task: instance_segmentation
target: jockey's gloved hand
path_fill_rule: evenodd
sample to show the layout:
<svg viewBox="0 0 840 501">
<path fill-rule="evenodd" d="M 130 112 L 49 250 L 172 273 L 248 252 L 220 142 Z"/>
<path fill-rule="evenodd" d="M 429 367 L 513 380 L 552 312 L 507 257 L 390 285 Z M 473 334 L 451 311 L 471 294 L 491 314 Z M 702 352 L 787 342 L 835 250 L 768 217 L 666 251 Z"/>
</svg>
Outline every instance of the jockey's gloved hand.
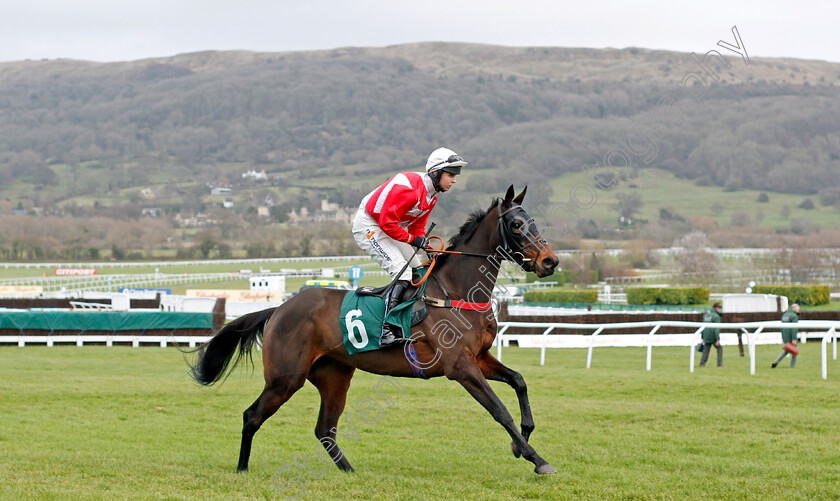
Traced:
<svg viewBox="0 0 840 501">
<path fill-rule="evenodd" d="M 429 243 L 429 239 L 425 236 L 415 236 L 410 243 L 410 245 L 419 249 L 426 250 L 430 248 Z"/>
</svg>

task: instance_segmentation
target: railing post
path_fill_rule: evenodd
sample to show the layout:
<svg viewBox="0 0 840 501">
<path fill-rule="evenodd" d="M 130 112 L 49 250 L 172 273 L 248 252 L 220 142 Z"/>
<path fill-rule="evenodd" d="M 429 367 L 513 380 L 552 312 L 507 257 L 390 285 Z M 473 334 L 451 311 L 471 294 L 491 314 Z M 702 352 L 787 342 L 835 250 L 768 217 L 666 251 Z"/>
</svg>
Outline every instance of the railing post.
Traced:
<svg viewBox="0 0 840 501">
<path fill-rule="evenodd" d="M 504 334 L 509 327 L 509 325 L 507 324 L 502 327 L 502 328 L 497 334 L 496 338 L 497 348 L 497 360 L 502 361 L 502 352 L 503 338 Z"/>
<path fill-rule="evenodd" d="M 696 351 L 694 342 L 690 346 L 690 373 L 694 372 L 695 353 Z M 695 336 L 700 335 L 704 328 L 700 327 L 694 332 Z M 702 341 L 702 335 L 701 338 Z"/>
<path fill-rule="evenodd" d="M 822 340 L 821 345 L 821 355 L 822 375 L 822 379 L 827 380 L 827 347 L 828 339 L 836 336 L 836 332 L 834 327 L 831 327 Z"/>
<path fill-rule="evenodd" d="M 755 341 L 754 337 L 761 333 L 764 327 L 760 325 L 752 335 L 747 332 L 748 351 L 750 359 L 750 374 L 755 376 Z"/>
<path fill-rule="evenodd" d="M 649 371 L 651 370 L 652 360 L 652 344 L 653 335 L 657 332 L 660 327 L 660 324 L 658 324 L 649 332 L 648 336 L 647 357 L 646 370 Z"/>
<path fill-rule="evenodd" d="M 544 331 L 542 335 L 543 337 L 543 344 L 541 350 L 541 354 L 540 365 L 543 366 L 545 362 L 545 356 L 547 345 L 547 334 L 555 327 L 551 326 Z"/>
<path fill-rule="evenodd" d="M 592 354 L 595 337 L 603 331 L 604 327 L 600 327 L 594 332 L 590 338 L 590 342 L 588 350 L 586 368 L 589 369 L 591 365 Z"/>
</svg>

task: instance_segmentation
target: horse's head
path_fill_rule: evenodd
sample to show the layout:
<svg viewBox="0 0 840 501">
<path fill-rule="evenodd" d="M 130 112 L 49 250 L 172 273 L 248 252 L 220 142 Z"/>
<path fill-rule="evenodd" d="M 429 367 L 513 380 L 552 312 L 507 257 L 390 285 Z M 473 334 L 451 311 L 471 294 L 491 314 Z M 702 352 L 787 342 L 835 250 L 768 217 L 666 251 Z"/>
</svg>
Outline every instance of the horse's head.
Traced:
<svg viewBox="0 0 840 501">
<path fill-rule="evenodd" d="M 518 195 L 514 196 L 514 189 L 512 184 L 508 189 L 505 197 L 498 206 L 499 216 L 499 235 L 501 251 L 504 256 L 522 266 L 525 270 L 534 272 L 540 277 L 548 276 L 554 273 L 559 261 L 537 229 L 536 225 L 533 220 L 521 205 L 525 195 L 527 187 Z"/>
</svg>

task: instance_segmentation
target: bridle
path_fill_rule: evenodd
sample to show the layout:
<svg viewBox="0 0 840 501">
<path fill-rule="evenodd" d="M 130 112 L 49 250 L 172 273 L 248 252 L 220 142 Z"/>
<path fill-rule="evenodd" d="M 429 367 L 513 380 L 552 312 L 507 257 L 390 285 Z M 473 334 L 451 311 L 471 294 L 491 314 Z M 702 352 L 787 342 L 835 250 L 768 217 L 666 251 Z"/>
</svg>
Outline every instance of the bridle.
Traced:
<svg viewBox="0 0 840 501">
<path fill-rule="evenodd" d="M 501 199 L 498 205 L 500 212 L 498 219 L 498 231 L 500 243 L 493 255 L 498 258 L 511 260 L 525 268 L 526 263 L 531 264 L 531 270 L 525 271 L 533 271 L 533 260 L 525 257 L 522 251 L 538 244 L 540 253 L 548 244 L 544 238 L 534 239 L 538 232 L 534 220 L 528 217 L 524 209 L 518 204 L 512 203 L 505 211 L 501 213 Z M 514 232 L 511 228 L 516 221 L 520 222 L 524 231 Z M 508 223 L 508 219 L 513 220 Z"/>
<path fill-rule="evenodd" d="M 492 258 L 498 263 L 504 260 L 509 260 L 521 266 L 527 271 L 534 271 L 535 266 L 532 259 L 525 257 L 523 251 L 534 245 L 539 245 L 541 253 L 548 244 L 544 238 L 534 239 L 532 235 L 539 235 L 534 222 L 519 204 L 512 203 L 506 210 L 502 211 L 503 202 L 500 198 L 496 206 L 499 212 L 497 228 L 499 243 L 491 254 L 486 254 L 446 250 L 427 249 L 427 253 L 431 254 L 431 260 L 423 266 L 429 265 L 426 272 L 417 284 L 411 280 L 411 285 L 417 287 L 424 283 L 428 277 L 433 276 L 431 272 L 437 263 L 436 259 L 438 255 L 447 254 L 487 258 Z M 525 231 L 515 231 L 510 228 L 518 219 Z M 438 280 L 444 295 L 448 298 L 448 294 L 442 283 Z M 431 235 L 430 239 L 436 239 L 443 242 L 443 238 Z"/>
<path fill-rule="evenodd" d="M 500 198 L 497 204 L 499 212 L 497 230 L 499 244 L 492 254 L 485 254 L 446 250 L 442 249 L 438 250 L 431 249 L 426 252 L 434 253 L 433 261 L 437 254 L 449 254 L 487 258 L 492 257 L 498 261 L 509 260 L 521 265 L 528 271 L 533 271 L 533 260 L 525 257 L 522 251 L 534 245 L 540 245 L 540 252 L 548 245 L 547 241 L 541 237 L 535 241 L 532 235 L 538 235 L 536 225 L 533 219 L 525 217 L 528 213 L 518 204 L 512 203 L 505 211 L 501 210 L 503 202 Z M 521 222 L 521 227 L 527 231 L 519 231 L 517 235 L 510 227 L 517 220 Z M 531 265 L 532 270 L 527 270 L 526 263 Z M 432 236 L 431 238 L 442 239 Z"/>
</svg>

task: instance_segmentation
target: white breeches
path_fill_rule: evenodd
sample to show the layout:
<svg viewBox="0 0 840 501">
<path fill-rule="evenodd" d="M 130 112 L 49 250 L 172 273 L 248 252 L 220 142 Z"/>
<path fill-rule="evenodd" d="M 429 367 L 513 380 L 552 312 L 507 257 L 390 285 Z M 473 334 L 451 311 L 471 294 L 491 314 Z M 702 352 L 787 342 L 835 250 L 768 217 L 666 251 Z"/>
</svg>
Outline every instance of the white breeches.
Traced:
<svg viewBox="0 0 840 501">
<path fill-rule="evenodd" d="M 388 272 L 391 277 L 403 280 L 410 280 L 412 275 L 412 268 L 420 267 L 420 259 L 415 255 L 414 248 L 408 244 L 394 240 L 384 233 L 373 218 L 361 207 L 355 216 L 352 227 L 353 236 L 358 245 L 381 266 Z M 411 263 L 398 278 L 397 275 L 409 259 Z"/>
</svg>

